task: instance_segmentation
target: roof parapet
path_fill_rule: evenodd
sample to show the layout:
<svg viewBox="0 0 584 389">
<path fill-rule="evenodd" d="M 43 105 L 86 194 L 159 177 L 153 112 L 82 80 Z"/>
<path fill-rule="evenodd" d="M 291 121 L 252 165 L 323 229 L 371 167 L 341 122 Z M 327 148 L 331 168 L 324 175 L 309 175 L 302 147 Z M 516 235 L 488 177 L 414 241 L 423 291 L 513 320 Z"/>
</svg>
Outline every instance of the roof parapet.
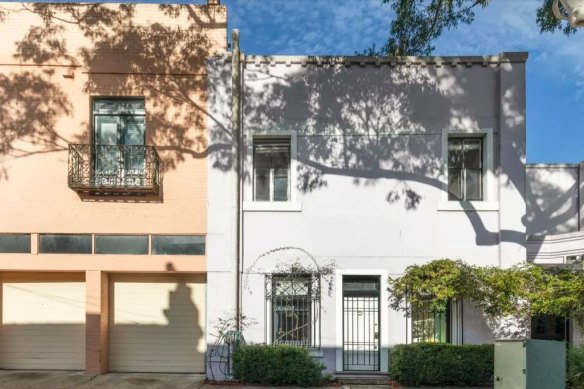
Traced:
<svg viewBox="0 0 584 389">
<path fill-rule="evenodd" d="M 528 58 L 528 52 L 504 52 L 498 55 L 472 56 L 389 56 L 385 57 L 377 56 L 316 56 L 256 55 L 246 55 L 244 63 L 257 66 L 264 65 L 284 65 L 288 67 L 292 65 L 302 65 L 300 66 L 313 65 L 319 66 L 328 65 L 342 65 L 349 67 L 353 65 L 363 67 L 369 65 L 379 67 L 383 65 L 387 65 L 392 67 L 400 65 L 411 66 L 453 66 L 451 67 L 461 66 L 470 67 L 474 65 L 488 66 L 493 65 L 498 65 L 502 63 L 525 63 Z M 226 56 L 225 61 L 229 62 L 230 58 Z"/>
</svg>

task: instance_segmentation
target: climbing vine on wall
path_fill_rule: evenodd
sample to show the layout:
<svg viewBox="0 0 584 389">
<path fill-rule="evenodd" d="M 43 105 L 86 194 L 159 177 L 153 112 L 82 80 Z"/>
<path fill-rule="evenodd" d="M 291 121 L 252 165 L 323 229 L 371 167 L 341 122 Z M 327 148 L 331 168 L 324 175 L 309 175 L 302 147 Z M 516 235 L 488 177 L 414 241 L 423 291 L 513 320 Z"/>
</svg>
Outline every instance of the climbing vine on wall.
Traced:
<svg viewBox="0 0 584 389">
<path fill-rule="evenodd" d="M 483 267 L 470 265 L 459 260 L 439 259 L 423 265 L 409 266 L 402 277 L 389 279 L 389 303 L 393 309 L 410 314 L 410 307 L 420 302 L 430 302 L 435 310 L 444 310 L 448 301 L 452 299 L 472 301 L 487 317 L 494 318 L 509 316 L 527 319 L 533 315 L 552 315 L 579 318 L 584 310 L 584 270 L 539 266 L 527 263 L 504 269 L 497 267 Z M 584 325 L 581 320 L 576 320 L 580 327 Z"/>
</svg>

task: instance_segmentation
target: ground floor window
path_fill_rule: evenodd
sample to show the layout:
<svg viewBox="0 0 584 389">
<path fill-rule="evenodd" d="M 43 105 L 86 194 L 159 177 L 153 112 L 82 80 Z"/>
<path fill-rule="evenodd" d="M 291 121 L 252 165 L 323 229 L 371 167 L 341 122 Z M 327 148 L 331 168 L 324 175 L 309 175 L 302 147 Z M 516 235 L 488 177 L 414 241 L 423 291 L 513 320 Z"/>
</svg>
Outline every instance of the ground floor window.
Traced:
<svg viewBox="0 0 584 389">
<path fill-rule="evenodd" d="M 539 315 L 531 317 L 531 338 L 534 339 L 546 340 L 565 341 L 569 341 L 569 320 L 566 318 L 561 316 L 545 315 Z"/>
<path fill-rule="evenodd" d="M 411 313 L 412 333 L 412 343 L 422 343 L 426 342 L 435 343 L 446 343 L 450 342 L 450 308 L 452 304 L 448 303 L 446 308 L 441 310 L 435 309 L 430 301 L 425 302 L 420 302 L 412 305 Z"/>
<path fill-rule="evenodd" d="M 271 336 L 272 344 L 284 344 L 316 348 L 320 347 L 320 339 L 318 327 L 318 322 L 320 306 L 320 288 L 316 284 L 320 281 L 311 275 L 274 275 L 268 278 L 268 303 L 271 307 Z"/>
</svg>

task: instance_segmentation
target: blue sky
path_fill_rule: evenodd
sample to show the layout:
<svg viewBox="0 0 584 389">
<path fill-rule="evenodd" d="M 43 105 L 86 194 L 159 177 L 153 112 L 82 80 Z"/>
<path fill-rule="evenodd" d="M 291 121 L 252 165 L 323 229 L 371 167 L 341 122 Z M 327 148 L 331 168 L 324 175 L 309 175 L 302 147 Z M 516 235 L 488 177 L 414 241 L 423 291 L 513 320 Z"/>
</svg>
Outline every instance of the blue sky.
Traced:
<svg viewBox="0 0 584 389">
<path fill-rule="evenodd" d="M 537 26 L 535 12 L 542 0 L 492 0 L 491 5 L 476 12 L 475 22 L 470 26 L 462 26 L 446 33 L 436 42 L 435 55 L 472 55 L 495 54 L 505 51 L 528 51 L 530 55 L 527 66 L 527 162 L 578 162 L 584 159 L 584 29 L 575 35 L 567 37 L 560 33 L 540 34 Z M 228 8 L 229 28 L 238 28 L 241 32 L 241 47 L 247 54 L 323 54 L 350 55 L 362 50 L 375 43 L 379 46 L 384 42 L 392 15 L 390 6 L 382 4 L 382 0 L 222 0 Z"/>
</svg>

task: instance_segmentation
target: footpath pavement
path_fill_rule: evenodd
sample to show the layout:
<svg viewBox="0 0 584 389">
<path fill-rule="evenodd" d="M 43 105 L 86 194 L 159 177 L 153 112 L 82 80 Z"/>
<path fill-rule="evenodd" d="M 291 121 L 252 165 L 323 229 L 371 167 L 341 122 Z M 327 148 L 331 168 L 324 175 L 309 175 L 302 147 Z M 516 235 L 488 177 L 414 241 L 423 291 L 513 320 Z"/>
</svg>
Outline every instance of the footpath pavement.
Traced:
<svg viewBox="0 0 584 389">
<path fill-rule="evenodd" d="M 269 387 L 241 386 L 237 385 L 227 386 L 206 384 L 204 375 L 193 374 L 163 374 L 141 373 L 111 373 L 94 376 L 81 372 L 61 371 L 30 371 L 0 370 L 0 388 L 5 389 L 92 389 L 100 388 L 129 389 L 273 389 Z M 341 385 L 339 389 L 390 389 L 390 386 L 382 385 Z M 431 389 L 451 389 L 434 387 Z M 457 387 L 457 389 L 472 389 L 468 388 Z M 275 389 L 292 389 L 280 387 Z"/>
</svg>

